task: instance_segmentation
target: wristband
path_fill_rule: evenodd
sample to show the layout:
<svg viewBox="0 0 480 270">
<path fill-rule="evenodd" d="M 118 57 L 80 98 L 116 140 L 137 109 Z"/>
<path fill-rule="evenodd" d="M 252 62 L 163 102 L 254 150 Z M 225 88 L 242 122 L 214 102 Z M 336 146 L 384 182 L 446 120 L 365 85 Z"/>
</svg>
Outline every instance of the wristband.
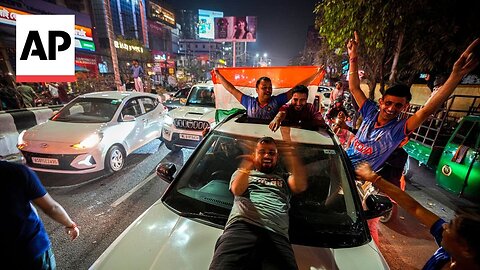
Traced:
<svg viewBox="0 0 480 270">
<path fill-rule="evenodd" d="M 243 168 L 238 168 L 237 170 L 242 173 L 249 175 L 251 170 L 250 170 Z"/>
<path fill-rule="evenodd" d="M 74 221 L 73 224 L 70 226 L 66 226 L 66 228 L 70 229 L 74 229 L 78 227 L 76 223 Z"/>
</svg>

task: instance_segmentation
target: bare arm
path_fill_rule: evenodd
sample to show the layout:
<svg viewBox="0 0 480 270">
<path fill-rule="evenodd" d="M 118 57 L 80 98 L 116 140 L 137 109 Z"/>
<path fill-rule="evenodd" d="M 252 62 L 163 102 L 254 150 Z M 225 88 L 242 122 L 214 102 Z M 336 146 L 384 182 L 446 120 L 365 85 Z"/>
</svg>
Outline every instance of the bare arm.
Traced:
<svg viewBox="0 0 480 270">
<path fill-rule="evenodd" d="M 427 104 L 419 110 L 411 117 L 407 121 L 407 131 L 409 132 L 414 130 L 420 126 L 423 121 L 424 121 L 444 103 L 453 92 L 464 76 L 473 70 L 479 63 L 480 56 L 474 55 L 473 51 L 476 46 L 480 46 L 480 39 L 478 38 L 472 42 L 455 63 L 449 77 L 443 86 L 438 90 L 437 94 L 432 97 Z"/>
<path fill-rule="evenodd" d="M 243 93 L 236 88 L 227 80 L 223 77 L 217 69 L 214 70 L 215 74 L 227 91 L 228 91 L 240 102 L 243 95 Z"/>
<path fill-rule="evenodd" d="M 250 172 L 253 167 L 253 163 L 252 158 L 251 156 L 246 156 L 243 160 L 239 167 L 239 168 L 234 175 L 235 178 L 232 180 L 230 189 L 232 193 L 236 196 L 240 196 L 245 193 L 248 187 L 249 181 L 250 180 L 248 180 Z"/>
<path fill-rule="evenodd" d="M 286 148 L 279 148 L 279 154 L 283 156 L 288 170 L 291 174 L 288 179 L 288 183 L 289 187 L 293 193 L 298 193 L 302 192 L 306 190 L 308 185 L 307 180 L 305 173 L 305 169 L 299 158 L 296 150 L 294 146 L 290 146 Z M 291 142 L 290 133 L 290 127 L 282 127 L 281 129 L 282 137 L 285 142 L 289 143 Z"/>
<path fill-rule="evenodd" d="M 307 78 L 295 85 L 303 85 L 308 86 L 323 70 L 323 66 L 319 67 L 318 67 L 317 71 L 313 74 Z M 292 98 L 293 94 L 293 88 L 292 88 L 286 92 L 287 96 L 288 101 L 289 100 Z"/>
<path fill-rule="evenodd" d="M 57 222 L 65 226 L 67 234 L 69 234 L 72 240 L 73 240 L 79 236 L 79 230 L 77 226 L 69 216 L 63 207 L 57 202 L 47 193 L 44 196 L 33 200 L 33 203 L 41 209 L 44 213 Z"/>
<path fill-rule="evenodd" d="M 277 131 L 280 126 L 282 121 L 286 118 L 286 111 L 279 111 L 273 120 L 270 122 L 269 127 L 273 132 Z"/>
<path fill-rule="evenodd" d="M 357 54 L 359 43 L 359 38 L 357 33 L 355 30 L 354 35 L 354 39 L 350 39 L 347 44 L 347 49 L 349 57 L 349 88 L 355 100 L 360 108 L 362 107 L 367 98 L 363 92 L 360 87 L 360 80 L 358 74 L 358 52 Z"/>
<path fill-rule="evenodd" d="M 371 166 L 367 163 L 360 163 L 356 168 L 356 172 L 358 177 L 362 180 L 372 182 L 372 184 L 390 197 L 394 200 L 404 209 L 410 214 L 418 219 L 418 220 L 429 228 L 440 218 L 437 215 L 427 209 L 420 204 L 408 194 L 396 186 L 385 180 L 372 171 Z"/>
</svg>

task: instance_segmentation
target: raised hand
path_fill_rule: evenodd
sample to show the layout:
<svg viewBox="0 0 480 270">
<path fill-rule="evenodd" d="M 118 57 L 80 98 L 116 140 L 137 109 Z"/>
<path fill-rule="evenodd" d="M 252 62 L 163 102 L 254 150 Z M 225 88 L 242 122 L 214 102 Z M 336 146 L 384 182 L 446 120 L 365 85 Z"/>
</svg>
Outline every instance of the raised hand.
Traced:
<svg viewBox="0 0 480 270">
<path fill-rule="evenodd" d="M 462 77 L 464 76 L 473 70 L 479 63 L 480 59 L 480 55 L 476 55 L 474 52 L 475 48 L 480 45 L 480 38 L 476 38 L 460 56 L 453 66 L 452 75 L 456 75 Z M 480 48 L 477 48 L 476 52 L 480 52 Z"/>
<path fill-rule="evenodd" d="M 357 52 L 358 50 L 359 43 L 359 39 L 358 35 L 356 31 L 354 31 L 354 38 L 349 39 L 349 40 L 347 43 L 347 48 L 348 54 L 350 58 L 354 58 L 358 56 Z"/>
</svg>

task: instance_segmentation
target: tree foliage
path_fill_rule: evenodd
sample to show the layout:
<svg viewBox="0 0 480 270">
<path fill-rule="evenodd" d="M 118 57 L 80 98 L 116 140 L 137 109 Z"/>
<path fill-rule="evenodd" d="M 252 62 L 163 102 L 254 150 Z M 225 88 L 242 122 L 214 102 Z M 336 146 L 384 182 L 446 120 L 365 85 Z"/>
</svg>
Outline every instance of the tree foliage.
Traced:
<svg viewBox="0 0 480 270">
<path fill-rule="evenodd" d="M 316 16 L 315 23 L 319 34 L 325 41 L 331 51 L 336 52 L 341 47 L 341 53 L 346 53 L 345 42 L 352 37 L 355 30 L 359 33 L 361 40 L 359 66 L 364 69 L 370 89 L 371 99 L 378 81 L 382 89 L 386 83 L 393 83 L 399 79 L 411 84 L 419 72 L 441 72 L 447 71 L 465 48 L 479 33 L 478 21 L 479 1 L 468 3 L 464 1 L 432 0 L 420 0 L 415 2 L 403 0 L 390 1 L 384 0 L 324 0 L 317 3 L 314 12 Z"/>
</svg>

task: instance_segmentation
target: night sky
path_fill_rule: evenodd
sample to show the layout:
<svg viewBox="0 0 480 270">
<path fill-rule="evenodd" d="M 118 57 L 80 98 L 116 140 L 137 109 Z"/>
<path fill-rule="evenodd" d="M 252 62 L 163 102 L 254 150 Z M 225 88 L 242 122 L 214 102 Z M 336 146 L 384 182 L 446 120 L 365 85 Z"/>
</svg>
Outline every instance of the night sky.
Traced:
<svg viewBox="0 0 480 270">
<path fill-rule="evenodd" d="M 256 42 L 249 44 L 248 51 L 253 54 L 257 53 L 262 54 L 266 52 L 271 57 L 273 66 L 280 66 L 287 65 L 289 60 L 304 48 L 307 29 L 308 25 L 313 25 L 314 21 L 313 11 L 316 0 L 244 0 L 240 1 L 236 0 L 170 0 L 165 2 L 168 2 L 173 8 L 194 10 L 203 9 L 223 12 L 225 16 L 257 16 L 257 37 Z"/>
</svg>

